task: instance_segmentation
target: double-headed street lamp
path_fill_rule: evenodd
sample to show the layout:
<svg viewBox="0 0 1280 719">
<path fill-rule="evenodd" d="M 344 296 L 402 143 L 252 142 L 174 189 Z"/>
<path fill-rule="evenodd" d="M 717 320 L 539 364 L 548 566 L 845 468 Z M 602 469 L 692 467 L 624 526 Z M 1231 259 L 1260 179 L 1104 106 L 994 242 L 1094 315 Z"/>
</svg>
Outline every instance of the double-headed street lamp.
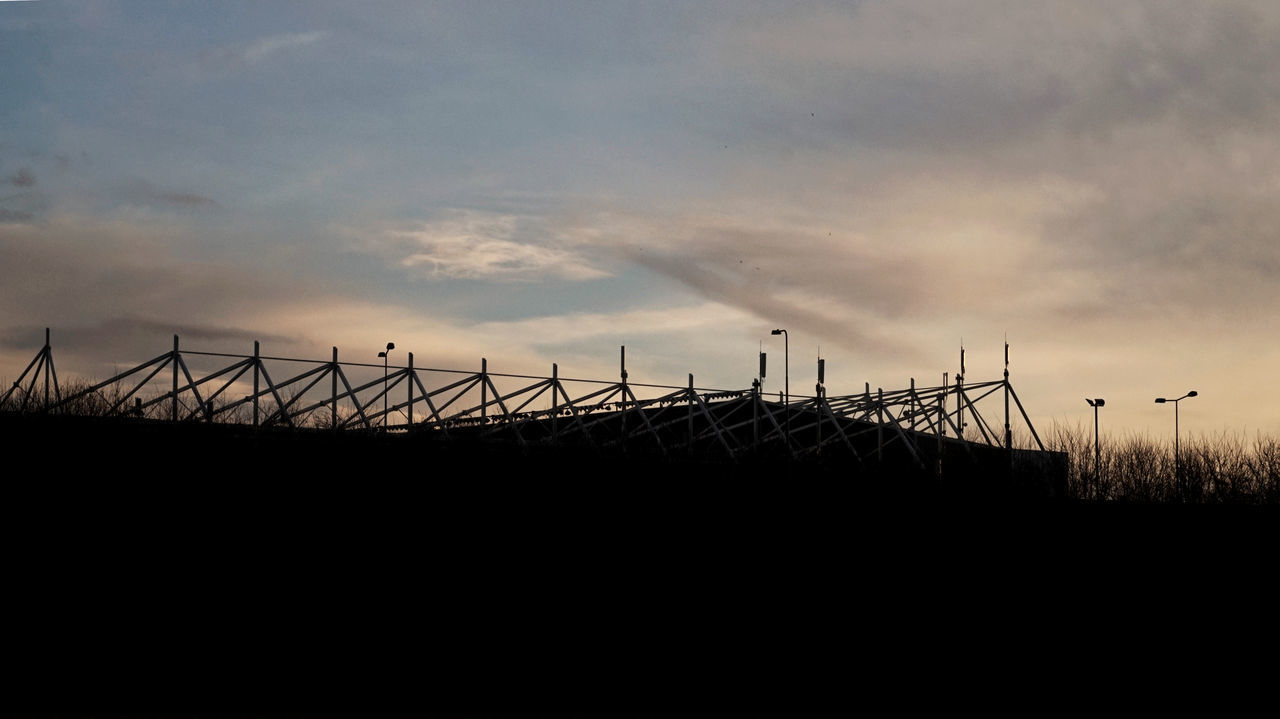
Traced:
<svg viewBox="0 0 1280 719">
<path fill-rule="evenodd" d="M 387 385 L 388 377 L 388 362 L 389 352 L 395 348 L 394 342 L 387 342 L 385 351 L 379 352 L 377 356 L 384 359 L 384 412 L 383 417 L 382 430 L 386 431 L 388 412 L 387 398 L 388 394 L 388 389 Z"/>
<path fill-rule="evenodd" d="M 775 329 L 771 331 L 771 335 L 780 335 L 784 336 L 784 382 L 785 404 L 785 421 L 788 448 L 790 445 L 790 422 L 789 399 L 789 336 L 786 329 Z"/>
<path fill-rule="evenodd" d="M 1100 457 L 1098 423 L 1098 409 L 1105 406 L 1105 400 L 1101 398 L 1086 398 L 1087 403 L 1094 408 L 1095 430 L 1095 476 L 1094 491 L 1097 492 L 1100 486 L 1100 477 L 1099 473 Z"/>
<path fill-rule="evenodd" d="M 1155 403 L 1167 403 L 1171 402 L 1175 404 L 1175 481 L 1180 481 L 1179 456 L 1178 403 L 1182 400 L 1187 398 L 1196 397 L 1198 393 L 1193 389 L 1181 397 L 1174 399 L 1168 399 L 1161 397 L 1155 399 Z"/>
</svg>

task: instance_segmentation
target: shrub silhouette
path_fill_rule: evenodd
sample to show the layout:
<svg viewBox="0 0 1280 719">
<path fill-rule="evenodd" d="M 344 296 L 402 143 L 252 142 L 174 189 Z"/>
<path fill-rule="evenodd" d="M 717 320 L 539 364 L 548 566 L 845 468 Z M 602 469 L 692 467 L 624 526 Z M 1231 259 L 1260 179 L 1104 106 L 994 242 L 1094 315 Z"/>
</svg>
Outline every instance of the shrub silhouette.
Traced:
<svg viewBox="0 0 1280 719">
<path fill-rule="evenodd" d="M 1048 435 L 1047 448 L 1068 454 L 1068 494 L 1076 499 L 1096 502 L 1258 504 L 1280 504 L 1280 440 L 1258 434 L 1251 443 L 1241 436 L 1224 433 L 1189 437 L 1182 440 L 1180 457 L 1175 463 L 1173 443 L 1141 435 L 1114 436 L 1104 435 L 1099 438 L 1096 480 L 1095 475 L 1095 453 L 1092 430 L 1079 424 L 1072 426 L 1055 423 Z"/>
</svg>

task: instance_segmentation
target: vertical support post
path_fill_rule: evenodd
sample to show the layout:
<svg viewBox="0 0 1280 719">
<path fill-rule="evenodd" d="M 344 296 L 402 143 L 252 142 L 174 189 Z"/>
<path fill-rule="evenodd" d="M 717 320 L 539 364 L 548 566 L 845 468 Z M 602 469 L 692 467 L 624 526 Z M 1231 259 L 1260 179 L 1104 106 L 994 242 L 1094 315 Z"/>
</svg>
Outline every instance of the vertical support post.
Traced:
<svg viewBox="0 0 1280 719">
<path fill-rule="evenodd" d="M 1012 436 L 1010 418 L 1010 391 L 1008 351 L 1009 347 L 1007 339 L 1004 344 L 1004 359 L 1005 363 L 1003 375 L 1004 404 L 1005 422 L 1004 426 L 1005 438 L 1005 447 L 1009 456 L 1009 475 L 1011 479 L 1014 475 L 1014 450 L 1012 442 Z"/>
<path fill-rule="evenodd" d="M 823 359 L 818 357 L 818 373 L 817 382 L 815 387 L 816 399 L 817 420 L 816 425 L 816 442 L 815 453 L 821 455 L 822 439 L 822 424 L 824 415 L 825 403 L 825 393 L 824 389 L 825 375 L 825 363 Z"/>
<path fill-rule="evenodd" d="M 916 391 L 915 381 L 913 377 L 910 380 L 910 390 L 911 394 L 910 409 L 910 413 L 912 418 L 911 423 L 911 430 L 914 431 L 917 425 L 917 419 L 918 415 L 917 411 L 918 403 L 918 398 Z"/>
<path fill-rule="evenodd" d="M 784 330 L 783 334 L 784 338 L 784 386 L 786 399 L 785 404 L 786 440 L 788 450 L 791 450 L 791 414 L 789 392 L 789 334 Z"/>
<path fill-rule="evenodd" d="M 558 438 L 558 419 L 559 415 L 558 408 L 558 402 L 560 393 L 560 389 L 558 379 L 558 364 L 553 363 L 552 368 L 552 438 L 554 443 Z"/>
<path fill-rule="evenodd" d="M 757 379 L 752 381 L 752 408 L 753 426 L 753 449 L 758 449 L 759 441 L 759 419 L 760 397 L 760 381 Z"/>
<path fill-rule="evenodd" d="M 46 342 L 47 348 L 46 359 L 48 366 L 48 374 L 52 377 L 53 391 L 53 401 L 60 404 L 63 398 L 60 391 L 57 374 L 52 355 L 52 351 L 49 328 L 46 328 Z M 46 394 L 48 392 L 46 383 Z"/>
<path fill-rule="evenodd" d="M 945 391 L 937 395 L 938 414 L 937 453 L 937 461 L 936 466 L 937 478 L 941 481 L 943 474 L 943 456 L 944 446 L 943 439 L 945 436 Z M 945 379 L 944 381 L 944 390 L 945 388 Z"/>
<path fill-rule="evenodd" d="M 824 389 L 821 383 L 817 383 L 815 387 L 816 399 L 815 403 L 816 415 L 816 438 L 815 453 L 821 455 L 822 439 L 822 424 L 823 420 L 825 403 L 824 398 Z"/>
<path fill-rule="evenodd" d="M 943 374 L 942 391 L 939 396 L 939 422 L 941 429 L 941 436 L 946 437 L 945 414 L 945 402 L 949 384 L 949 375 L 945 371 Z"/>
<path fill-rule="evenodd" d="M 1010 388 L 1009 377 L 1009 346 L 1006 340 L 1004 347 L 1004 381 L 1005 443 L 1006 449 L 1010 451 L 1010 459 L 1012 467 L 1012 433 L 1011 435 L 1009 392 Z"/>
<path fill-rule="evenodd" d="M 482 358 L 481 377 L 481 413 L 482 425 L 487 419 L 487 387 L 488 383 L 487 370 L 487 358 Z"/>
<path fill-rule="evenodd" d="M 964 357 L 965 353 L 962 345 L 960 352 L 960 371 L 957 375 L 957 393 L 956 398 L 958 439 L 963 440 L 963 436 L 965 424 L 963 417 L 963 381 L 965 369 Z"/>
<path fill-rule="evenodd" d="M 753 403 L 753 437 L 754 447 L 758 450 L 759 442 L 759 414 L 760 406 L 763 401 L 764 384 L 767 371 L 767 353 L 759 351 L 759 373 L 757 381 L 753 382 L 753 393 L 755 401 Z"/>
<path fill-rule="evenodd" d="M 46 328 L 46 334 L 44 346 L 42 350 L 42 361 L 44 373 L 44 411 L 47 412 L 50 405 L 49 388 L 50 383 L 51 361 L 50 328 Z"/>
<path fill-rule="evenodd" d="M 389 353 L 393 346 L 393 343 L 388 343 L 385 351 L 380 352 L 378 356 L 384 359 L 384 388 L 382 393 L 384 404 L 379 431 L 385 433 L 388 429 L 388 404 L 389 394 L 388 377 Z"/>
<path fill-rule="evenodd" d="M 620 372 L 621 386 L 620 421 L 620 443 L 625 452 L 626 428 L 626 402 L 628 389 L 627 386 L 627 379 L 628 375 L 625 365 L 625 344 L 620 349 Z"/>
<path fill-rule="evenodd" d="M 877 460 L 883 462 L 883 452 L 884 442 L 883 438 L 884 414 L 883 389 L 878 387 L 876 408 L 877 416 L 877 439 L 878 443 L 877 452 Z"/>
<path fill-rule="evenodd" d="M 692 373 L 688 373 L 688 380 L 687 420 L 687 429 L 689 454 L 693 454 L 694 448 L 693 446 L 694 438 L 693 407 L 695 399 L 694 378 Z"/>
<path fill-rule="evenodd" d="M 407 372 L 408 386 L 408 430 L 411 431 L 413 427 L 413 394 L 414 380 L 413 357 L 413 352 L 408 352 L 408 368 Z"/>
<path fill-rule="evenodd" d="M 253 426 L 259 426 L 259 414 L 260 410 L 259 406 L 260 376 L 260 346 L 259 341 L 254 340 L 254 351 L 253 364 L 254 368 L 253 387 Z"/>
<path fill-rule="evenodd" d="M 176 333 L 173 337 L 173 351 L 171 359 L 172 367 L 172 386 L 171 409 L 171 421 L 175 423 L 178 421 L 178 386 L 179 364 L 179 337 Z"/>
<path fill-rule="evenodd" d="M 1095 452 L 1094 475 L 1094 492 L 1097 493 L 1100 487 L 1100 456 L 1099 433 L 1099 405 L 1094 402 L 1095 420 Z M 1087 489 L 1085 493 L 1087 499 L 1088 495 Z"/>
<path fill-rule="evenodd" d="M 337 430 L 337 391 L 339 366 L 338 361 L 338 350 L 335 345 L 332 349 L 331 382 L 331 429 Z"/>
<path fill-rule="evenodd" d="M 1174 456 L 1175 462 L 1175 484 L 1178 488 L 1180 495 L 1180 501 L 1186 502 L 1185 490 L 1182 479 L 1182 474 L 1180 468 L 1179 420 L 1178 415 L 1180 401 L 1175 399 L 1175 452 Z"/>
</svg>

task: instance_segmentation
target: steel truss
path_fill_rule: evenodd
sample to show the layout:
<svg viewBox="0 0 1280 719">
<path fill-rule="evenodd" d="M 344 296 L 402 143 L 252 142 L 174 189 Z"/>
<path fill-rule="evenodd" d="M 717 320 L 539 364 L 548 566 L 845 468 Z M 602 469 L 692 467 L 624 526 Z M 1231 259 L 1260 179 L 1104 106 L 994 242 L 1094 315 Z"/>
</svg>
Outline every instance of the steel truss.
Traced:
<svg viewBox="0 0 1280 719">
<path fill-rule="evenodd" d="M 1005 371 L 1003 380 L 965 384 L 959 376 L 954 384 L 904 389 L 829 396 L 820 384 L 815 397 L 792 396 L 791 402 L 767 399 L 754 381 L 750 389 L 697 388 L 691 373 L 685 386 L 628 383 L 624 349 L 618 382 L 562 378 L 554 363 L 549 377 L 493 373 L 482 358 L 479 372 L 416 367 L 410 352 L 407 365 L 397 367 L 339 361 L 337 347 L 328 361 L 263 356 L 256 341 L 252 356 L 182 350 L 175 334 L 171 350 L 108 379 L 63 395 L 54 368 L 48 329 L 44 346 L 0 400 L 0 411 L 147 417 L 175 422 L 227 422 L 253 425 L 410 433 L 444 439 L 504 440 L 525 447 L 550 444 L 625 449 L 662 455 L 689 454 L 735 458 L 765 449 L 791 456 L 843 452 L 861 463 L 890 451 L 904 452 L 921 469 L 941 455 L 944 443 L 1015 450 L 1010 411 L 1012 401 L 1034 445 L 1023 448 L 1046 451 Z M 979 409 L 1004 398 L 1004 420 L 1001 432 Z M 193 373 L 189 361 L 232 360 L 228 365 Z M 276 382 L 269 367 L 280 373 L 285 364 L 308 366 L 303 371 Z M 383 376 L 353 384 L 350 373 L 368 375 L 383 368 Z"/>
</svg>

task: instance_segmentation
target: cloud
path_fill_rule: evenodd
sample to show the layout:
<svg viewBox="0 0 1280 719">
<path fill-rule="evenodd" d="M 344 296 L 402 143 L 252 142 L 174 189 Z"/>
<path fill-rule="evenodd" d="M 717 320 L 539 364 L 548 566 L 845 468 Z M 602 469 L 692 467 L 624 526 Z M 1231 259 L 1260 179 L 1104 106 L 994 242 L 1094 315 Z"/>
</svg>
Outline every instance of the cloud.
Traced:
<svg viewBox="0 0 1280 719">
<path fill-rule="evenodd" d="M 17 210 L 9 210 L 4 208 L 0 208 L 0 222 L 28 222 L 34 219 L 34 215 L 28 212 Z"/>
<path fill-rule="evenodd" d="M 764 323 L 781 326 L 849 348 L 895 355 L 905 361 L 920 357 L 921 347 L 904 325 L 934 325 L 990 312 L 991 296 L 973 293 L 972 287 L 1008 288 L 1041 309 L 1055 301 L 1055 293 L 1044 291 L 1055 284 L 1031 274 L 1049 260 L 1038 253 L 1037 236 L 1026 227 L 1036 205 L 1049 201 L 1034 192 L 1001 196 L 999 202 L 979 191 L 959 193 L 948 188 L 921 187 L 911 196 L 896 198 L 884 214 L 851 222 L 849 216 L 788 216 L 767 200 L 733 206 L 676 212 L 602 211 L 560 231 L 578 241 L 579 252 L 606 252 L 673 281 L 707 299 L 742 311 Z M 1000 221 L 989 221 L 992 209 L 1006 213 Z M 945 220 L 926 211 L 945 213 Z"/>
<path fill-rule="evenodd" d="M 195 208 L 200 207 L 208 207 L 215 208 L 220 207 L 219 203 L 209 198 L 195 194 L 183 193 L 159 193 L 152 196 L 159 202 L 178 206 Z"/>
<path fill-rule="evenodd" d="M 187 322 L 180 320 L 163 320 L 137 316 L 110 317 L 94 323 L 57 327 L 55 337 L 60 345 L 88 347 L 107 356 L 152 342 L 151 348 L 159 351 L 162 346 L 154 341 L 171 334 L 178 334 L 183 341 L 191 340 L 208 344 L 218 343 L 222 346 L 234 342 L 242 346 L 256 340 L 274 341 L 283 344 L 297 339 L 262 331 L 252 332 L 238 328 Z M 43 327 L 29 326 L 9 326 L 0 331 L 0 346 L 12 349 L 30 348 L 36 338 L 42 337 Z"/>
<path fill-rule="evenodd" d="M 115 183 L 103 196 L 116 204 L 117 208 L 129 207 L 152 208 L 159 210 L 219 210 L 224 209 L 221 203 L 207 196 L 191 192 L 178 191 L 161 187 L 146 179 L 130 178 Z"/>
<path fill-rule="evenodd" d="M 1011 334 L 1021 383 L 1035 370 L 1045 397 L 1067 385 L 1141 384 L 1161 366 L 1227 374 L 1274 356 L 1263 329 L 1279 308 L 1280 148 L 1273 121 L 1280 112 L 1280 16 L 1274 4 L 1249 2 L 989 2 L 961 5 L 908 1 L 890 3 L 802 4 L 764 13 L 751 3 L 634 16 L 442 10 L 312 17 L 343 29 L 344 53 L 316 53 L 331 37 L 320 31 L 253 36 L 253 28 L 286 28 L 297 19 L 256 8 L 254 21 L 210 34 L 193 18 L 169 15 L 152 42 L 135 42 L 130 23 L 91 36 L 55 34 L 49 86 L 71 88 L 39 105 L 56 154 L 91 150 L 100 163 L 73 173 L 14 156 L 0 180 L 12 189 L 22 163 L 41 184 L 0 210 L 3 223 L 47 222 L 0 231 L 0 314 L 26 325 L 113 327 L 117 319 L 163 336 L 162 324 L 248 328 L 290 341 L 377 347 L 389 338 L 461 361 L 502 350 L 505 365 L 605 352 L 604 375 L 614 374 L 611 344 L 699 363 L 751 360 L 759 331 L 787 326 L 793 350 L 809 342 L 847 353 L 827 365 L 892 385 L 952 368 L 959 337 L 970 343 L 974 376 L 983 375 L 977 352 Z M 350 262 L 334 224 L 358 226 L 355 248 L 373 262 Z M 156 177 L 155 183 L 120 188 L 122 177 Z"/>
<path fill-rule="evenodd" d="M 307 283 L 273 268 L 185 257 L 181 247 L 197 245 L 200 236 L 188 226 L 142 213 L 110 217 L 53 214 L 39 225 L 14 225 L 0 238 L 0 250 L 6 261 L 0 264 L 0 313 L 10 317 L 30 317 L 37 323 L 55 325 L 100 323 L 123 318 L 149 318 L 175 325 L 214 326 L 244 322 L 252 324 L 254 314 L 266 306 L 304 301 L 312 294 Z"/>
<path fill-rule="evenodd" d="M 1122 10 L 1090 3 L 987 3 L 975 8 L 910 2 L 864 4 L 845 9 L 811 6 L 778 18 L 739 17 L 715 32 L 695 79 L 714 87 L 731 77 L 753 89 L 729 130 L 752 152 L 725 164 L 724 190 L 715 197 L 699 197 L 662 219 L 650 213 L 635 245 L 637 261 L 706 294 L 765 315 L 785 315 L 813 330 L 843 316 L 869 339 L 912 335 L 898 328 L 953 327 L 954 337 L 975 323 L 1072 328 L 1092 336 L 1125 326 L 1135 342 L 1165 317 L 1223 323 L 1235 312 L 1260 316 L 1280 309 L 1271 287 L 1280 272 L 1280 211 L 1274 208 L 1280 149 L 1268 120 L 1280 109 L 1280 80 L 1266 68 L 1280 64 L 1280 48 L 1270 41 L 1280 20 L 1271 4 L 1130 3 Z M 717 203 L 739 211 L 724 221 L 706 211 Z"/>
<path fill-rule="evenodd" d="M 541 219 L 475 211 L 450 211 L 414 230 L 391 230 L 382 234 L 381 241 L 390 244 L 398 254 L 397 263 L 421 276 L 476 280 L 480 279 L 504 281 L 553 279 L 583 281 L 608 277 L 609 273 L 593 265 L 570 248 L 547 236 L 545 226 Z"/>
<path fill-rule="evenodd" d="M 258 63 L 278 53 L 295 48 L 307 46 L 320 42 L 329 36 L 328 32 L 311 31 L 311 32 L 279 34 L 260 38 L 243 51 L 243 58 L 251 63 Z"/>
<path fill-rule="evenodd" d="M 113 218 L 56 214 L 40 225 L 13 225 L 0 236 L 0 316 L 13 320 L 0 329 L 0 371 L 19 371 L 42 337 L 42 327 L 53 327 L 61 370 L 99 377 L 155 356 L 169 347 L 169 335 L 180 334 L 184 347 L 206 351 L 248 352 L 253 340 L 264 341 L 264 351 L 279 356 L 326 359 L 330 346 L 341 346 L 345 361 L 373 360 L 374 352 L 360 353 L 359 347 L 378 348 L 390 338 L 407 351 L 418 351 L 421 363 L 452 368 L 472 366 L 480 356 L 500 354 L 507 371 L 545 367 L 550 361 L 537 347 L 550 325 L 540 325 L 541 335 L 516 334 L 518 327 L 476 329 L 473 318 L 451 316 L 437 309 L 425 315 L 419 306 L 373 301 L 341 278 L 283 264 L 264 249 L 257 252 L 255 264 L 231 263 L 185 254 L 182 247 L 197 247 L 213 238 L 181 220 L 138 213 Z"/>
<path fill-rule="evenodd" d="M 811 7 L 766 25 L 746 19 L 723 28 L 709 57 L 746 75 L 771 113 L 803 104 L 805 120 L 814 109 L 813 123 L 766 121 L 768 130 L 805 143 L 843 141 L 938 152 L 966 152 L 1028 140 L 1036 143 L 1046 132 L 1105 141 L 1117 130 L 1169 119 L 1189 129 L 1255 128 L 1265 123 L 1280 100 L 1280 81 L 1264 70 L 1280 59 L 1280 49 L 1272 43 L 1280 18 L 1269 3 L 1200 3 L 1130 2 L 1119 10 L 1107 3 L 1049 2 L 987 2 L 975 7 L 924 2 L 868 3 L 849 9 Z"/>
<path fill-rule="evenodd" d="M 615 336 L 621 333 L 634 337 L 661 334 L 678 334 L 743 323 L 750 320 L 750 315 L 723 304 L 706 302 L 695 305 L 667 308 L 638 309 L 612 313 L 583 312 L 535 317 L 521 320 L 480 322 L 474 325 L 474 331 L 484 336 L 492 337 L 496 344 L 506 342 L 515 337 L 520 337 L 533 346 L 553 346 Z"/>
<path fill-rule="evenodd" d="M 33 171 L 28 167 L 21 167 L 18 172 L 8 180 L 14 186 L 24 188 L 36 186 L 37 181 Z"/>
</svg>

